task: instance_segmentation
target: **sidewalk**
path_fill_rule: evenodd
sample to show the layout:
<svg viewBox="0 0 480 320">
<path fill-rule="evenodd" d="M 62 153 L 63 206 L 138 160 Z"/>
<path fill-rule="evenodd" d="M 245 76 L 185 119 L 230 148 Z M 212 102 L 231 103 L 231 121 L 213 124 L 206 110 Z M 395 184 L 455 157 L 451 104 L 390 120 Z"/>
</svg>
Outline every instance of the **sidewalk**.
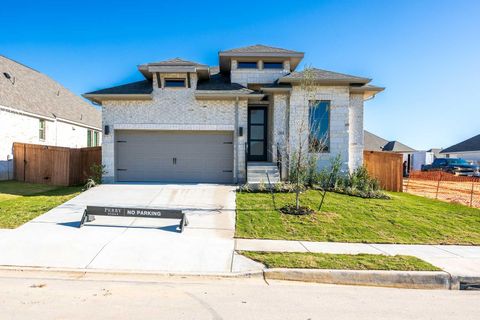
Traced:
<svg viewBox="0 0 480 320">
<path fill-rule="evenodd" d="M 294 241 L 282 240 L 241 239 L 236 239 L 235 250 L 244 251 L 298 252 L 302 252 L 342 254 L 358 254 L 362 253 L 369 254 L 400 255 L 408 255 L 417 257 L 430 263 L 440 268 L 454 276 L 469 277 L 480 277 L 480 246 L 438 245 L 414 245 L 392 244 L 375 244 L 353 243 L 325 242 Z"/>
</svg>

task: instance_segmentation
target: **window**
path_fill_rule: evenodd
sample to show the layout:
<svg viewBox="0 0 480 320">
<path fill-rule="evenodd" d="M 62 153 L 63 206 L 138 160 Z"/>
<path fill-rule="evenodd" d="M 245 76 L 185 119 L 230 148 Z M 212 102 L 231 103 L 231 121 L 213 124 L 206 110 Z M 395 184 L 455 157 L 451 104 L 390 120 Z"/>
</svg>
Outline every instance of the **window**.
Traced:
<svg viewBox="0 0 480 320">
<path fill-rule="evenodd" d="M 283 69 L 283 63 L 281 62 L 264 62 L 263 66 L 265 70 L 266 69 Z"/>
<path fill-rule="evenodd" d="M 330 101 L 310 101 L 309 118 L 309 148 L 311 152 L 330 152 Z"/>
<path fill-rule="evenodd" d="M 185 79 L 165 79 L 164 82 L 164 87 L 171 87 L 180 88 L 185 87 Z"/>
<path fill-rule="evenodd" d="M 100 132 L 96 131 L 94 133 L 94 146 L 99 146 L 99 133 Z"/>
<path fill-rule="evenodd" d="M 87 130 L 87 147 L 91 147 L 92 145 L 92 130 Z"/>
<path fill-rule="evenodd" d="M 41 140 L 45 140 L 46 136 L 46 124 L 45 120 L 41 119 L 39 121 L 39 139 Z"/>
<path fill-rule="evenodd" d="M 238 67 L 240 69 L 257 69 L 257 62 L 238 62 L 237 68 Z"/>
</svg>

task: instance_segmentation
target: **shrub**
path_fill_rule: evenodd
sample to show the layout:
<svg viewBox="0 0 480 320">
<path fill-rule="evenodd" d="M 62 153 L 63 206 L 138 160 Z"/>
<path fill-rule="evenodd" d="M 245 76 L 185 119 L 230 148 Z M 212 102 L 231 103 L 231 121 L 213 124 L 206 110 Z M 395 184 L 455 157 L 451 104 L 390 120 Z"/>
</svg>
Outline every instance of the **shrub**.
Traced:
<svg viewBox="0 0 480 320">
<path fill-rule="evenodd" d="M 342 165 L 340 157 L 339 155 L 331 160 L 330 168 L 324 168 L 318 173 L 316 183 L 313 185 L 315 189 L 331 191 L 364 198 L 370 198 L 389 199 L 389 197 L 380 190 L 380 186 L 378 180 L 370 176 L 366 168 L 362 166 L 356 169 L 351 173 L 342 172 Z"/>
<path fill-rule="evenodd" d="M 93 180 L 95 183 L 96 184 L 101 184 L 102 180 L 102 176 L 106 173 L 105 166 L 106 165 L 97 164 L 93 164 L 90 168 L 90 173 L 89 180 Z"/>
</svg>

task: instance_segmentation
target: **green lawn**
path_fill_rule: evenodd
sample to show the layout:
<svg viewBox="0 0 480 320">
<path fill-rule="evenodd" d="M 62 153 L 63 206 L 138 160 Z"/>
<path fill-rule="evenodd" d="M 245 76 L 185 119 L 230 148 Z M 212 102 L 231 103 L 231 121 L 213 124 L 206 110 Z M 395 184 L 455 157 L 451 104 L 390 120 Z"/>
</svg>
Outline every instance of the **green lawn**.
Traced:
<svg viewBox="0 0 480 320">
<path fill-rule="evenodd" d="M 322 212 L 307 216 L 299 216 L 285 215 L 274 210 L 271 195 L 267 193 L 237 193 L 237 213 L 236 238 L 255 238 L 346 242 L 383 243 L 428 244 L 480 244 L 480 209 L 470 208 L 462 205 L 443 202 L 403 193 L 388 193 L 392 198 L 391 200 L 373 199 L 366 199 L 328 192 L 326 196 Z M 315 190 L 308 190 L 302 196 L 302 204 L 317 209 L 320 198 L 320 192 Z M 276 194 L 277 202 L 277 207 L 294 203 L 294 194 L 282 193 Z"/>
<path fill-rule="evenodd" d="M 415 257 L 398 255 L 392 256 L 369 254 L 360 254 L 356 255 L 340 254 L 310 253 L 290 253 L 268 252 L 256 252 L 240 251 L 242 255 L 259 262 L 270 268 L 292 268 L 315 269 L 330 269 L 353 270 L 387 270 L 410 271 L 439 271 L 440 269 L 422 260 Z"/>
<path fill-rule="evenodd" d="M 13 181 L 0 181 L 0 228 L 15 228 L 57 206 L 67 201 L 80 193 L 82 187 L 61 187 L 36 184 L 32 184 Z"/>
</svg>

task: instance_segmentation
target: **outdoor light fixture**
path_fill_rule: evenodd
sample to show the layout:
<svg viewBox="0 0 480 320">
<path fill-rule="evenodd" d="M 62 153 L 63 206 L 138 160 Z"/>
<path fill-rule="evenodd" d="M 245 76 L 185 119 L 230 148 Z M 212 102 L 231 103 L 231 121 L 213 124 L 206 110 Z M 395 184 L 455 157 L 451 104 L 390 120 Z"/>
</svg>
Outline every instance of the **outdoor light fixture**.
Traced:
<svg viewBox="0 0 480 320">
<path fill-rule="evenodd" d="M 243 127 L 239 127 L 239 131 L 238 134 L 241 138 L 243 135 Z"/>
<path fill-rule="evenodd" d="M 104 128 L 104 133 L 105 135 L 109 135 L 109 131 L 110 131 L 109 125 L 105 125 Z"/>
</svg>

